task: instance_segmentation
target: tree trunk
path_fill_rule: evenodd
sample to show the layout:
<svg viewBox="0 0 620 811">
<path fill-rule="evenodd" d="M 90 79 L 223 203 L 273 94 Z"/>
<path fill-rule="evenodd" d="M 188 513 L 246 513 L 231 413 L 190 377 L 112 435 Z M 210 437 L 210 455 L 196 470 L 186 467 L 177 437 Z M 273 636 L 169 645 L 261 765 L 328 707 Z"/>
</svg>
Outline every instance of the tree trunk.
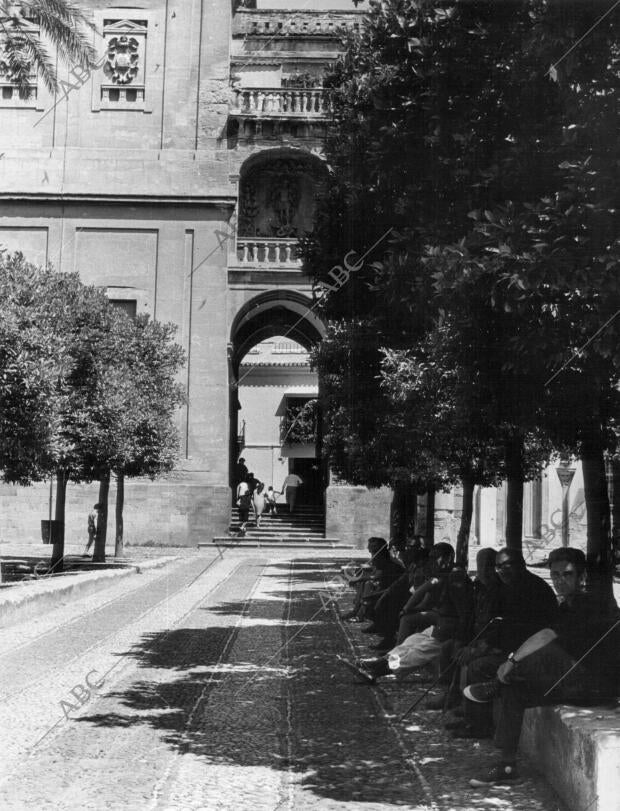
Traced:
<svg viewBox="0 0 620 811">
<path fill-rule="evenodd" d="M 102 476 L 100 480 L 98 501 L 100 506 L 97 523 L 97 529 L 94 548 L 93 562 L 105 562 L 105 551 L 107 531 L 108 505 L 108 499 L 110 483 L 110 471 L 108 470 Z"/>
<path fill-rule="evenodd" d="M 435 526 L 435 487 L 429 487 L 427 491 L 426 512 L 426 520 L 425 543 L 427 548 L 434 546 Z"/>
<path fill-rule="evenodd" d="M 611 472 L 611 495 L 612 541 L 612 546 L 614 557 L 614 564 L 617 565 L 620 561 L 620 460 L 616 459 L 610 460 Z"/>
<path fill-rule="evenodd" d="M 462 487 L 463 491 L 462 500 L 462 511 L 460 525 L 457 537 L 456 552 L 456 565 L 468 568 L 469 548 L 469 542 L 472 518 L 473 514 L 474 488 L 474 478 L 470 475 L 464 475 L 462 478 Z"/>
<path fill-rule="evenodd" d="M 390 541 L 392 545 L 401 550 L 405 548 L 411 511 L 411 486 L 408 482 L 398 481 L 394 485 L 392 491 L 392 499 L 390 507 Z"/>
<path fill-rule="evenodd" d="M 512 438 L 506 442 L 505 453 L 505 461 L 507 477 L 506 524 L 506 547 L 522 552 L 523 501 L 523 493 L 524 489 L 523 478 L 522 440 L 518 438 Z"/>
<path fill-rule="evenodd" d="M 611 565 L 610 511 L 610 507 L 605 468 L 605 463 L 602 448 L 595 445 L 590 445 L 583 448 L 582 463 L 584 482 L 584 491 L 587 513 L 587 555 L 588 563 L 605 568 Z"/>
<path fill-rule="evenodd" d="M 116 527 L 115 536 L 115 557 L 122 557 L 124 554 L 124 531 L 123 520 L 124 498 L 124 483 L 125 479 L 123 471 L 118 471 L 116 475 L 117 490 L 116 491 L 115 518 Z"/>
<path fill-rule="evenodd" d="M 54 520 L 60 522 L 61 528 L 59 541 L 53 544 L 50 571 L 55 573 L 59 573 L 63 571 L 64 555 L 64 533 L 65 511 L 67 477 L 66 472 L 61 470 L 57 472 L 56 477 L 57 484 L 56 489 L 55 512 Z"/>
<path fill-rule="evenodd" d="M 593 442 L 584 445 L 582 452 L 582 466 L 584 482 L 584 492 L 587 514 L 587 540 L 588 590 L 600 597 L 601 611 L 605 611 L 609 605 L 615 606 L 613 591 L 613 554 L 610 527 L 610 507 L 604 456 L 601 443 Z"/>
</svg>

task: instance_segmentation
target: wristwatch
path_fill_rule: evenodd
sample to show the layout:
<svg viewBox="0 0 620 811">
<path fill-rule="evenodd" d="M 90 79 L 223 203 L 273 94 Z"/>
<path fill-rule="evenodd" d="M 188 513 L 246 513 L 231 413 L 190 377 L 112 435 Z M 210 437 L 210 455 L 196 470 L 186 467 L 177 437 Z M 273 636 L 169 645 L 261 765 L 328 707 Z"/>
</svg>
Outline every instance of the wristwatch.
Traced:
<svg viewBox="0 0 620 811">
<path fill-rule="evenodd" d="M 517 664 L 517 660 L 515 658 L 514 652 L 511 652 L 507 657 L 507 661 L 511 662 L 514 666 L 515 665 Z"/>
</svg>

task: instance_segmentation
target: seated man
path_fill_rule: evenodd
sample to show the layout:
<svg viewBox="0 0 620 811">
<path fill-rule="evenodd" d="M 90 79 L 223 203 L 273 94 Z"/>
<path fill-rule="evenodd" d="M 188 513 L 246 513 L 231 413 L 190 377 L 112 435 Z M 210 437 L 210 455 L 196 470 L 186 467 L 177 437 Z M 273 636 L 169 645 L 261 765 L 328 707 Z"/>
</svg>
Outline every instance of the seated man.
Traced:
<svg viewBox="0 0 620 811">
<path fill-rule="evenodd" d="M 398 674 L 426 665 L 438 659 L 444 643 L 450 639 L 454 639 L 457 646 L 464 644 L 471 627 L 472 603 L 472 585 L 465 571 L 452 568 L 455 553 L 449 544 L 442 543 L 434 547 L 436 563 L 436 574 L 419 591 L 425 590 L 426 595 L 433 593 L 433 612 L 434 618 L 431 625 L 421 632 L 411 634 L 400 644 L 391 650 L 386 655 L 375 659 L 363 660 L 354 669 L 364 680 L 372 683 L 379 676 L 386 675 L 391 671 Z M 424 598 L 419 605 L 424 605 Z"/>
<path fill-rule="evenodd" d="M 556 621 L 533 634 L 511 653 L 498 669 L 496 679 L 490 682 L 465 687 L 464 694 L 470 702 L 485 703 L 498 698 L 499 710 L 494 742 L 501 752 L 500 762 L 479 778 L 469 781 L 475 787 L 489 784 L 508 783 L 517 779 L 516 758 L 524 711 L 528 707 L 559 703 L 604 703 L 618 695 L 617 664 L 619 611 L 601 613 L 598 595 L 586 593 L 583 588 L 586 560 L 583 551 L 567 547 L 554 550 L 549 557 L 551 578 L 561 604 Z"/>
<path fill-rule="evenodd" d="M 487 681 L 494 677 L 498 667 L 505 659 L 507 654 L 513 651 L 530 636 L 539 630 L 553 624 L 557 617 L 558 606 L 553 590 L 543 579 L 528 571 L 522 554 L 516 550 L 504 548 L 497 552 L 495 567 L 498 577 L 497 582 L 489 594 L 487 604 L 489 616 L 481 619 L 483 625 L 494 617 L 502 617 L 502 622 L 490 623 L 481 638 L 484 647 L 480 653 L 468 659 L 466 678 L 466 684 Z M 493 719 L 491 706 L 477 706 L 465 701 L 465 722 L 453 730 L 454 737 L 465 738 L 490 737 L 493 733 Z"/>
<path fill-rule="evenodd" d="M 388 650 L 396 645 L 401 616 L 407 604 L 409 604 L 411 613 L 424 611 L 424 607 L 420 607 L 423 599 L 429 588 L 418 592 L 419 588 L 437 572 L 437 556 L 442 552 L 440 547 L 429 560 L 427 550 L 421 549 L 422 554 L 414 561 L 410 563 L 407 569 L 380 597 L 375 606 L 373 623 L 377 632 L 382 637 L 379 643 L 374 647 L 379 650 Z M 433 624 L 433 618 L 422 623 L 411 631 L 421 630 Z M 415 593 L 415 600 L 411 597 Z"/>
<path fill-rule="evenodd" d="M 383 538 L 373 536 L 368 539 L 367 549 L 371 557 L 369 565 L 360 567 L 359 572 L 351 572 L 352 576 L 347 577 L 348 583 L 356 589 L 356 596 L 353 608 L 349 614 L 345 615 L 344 619 L 370 619 L 373 605 L 378 598 L 403 572 L 402 566 L 391 559 L 387 543 Z"/>
</svg>

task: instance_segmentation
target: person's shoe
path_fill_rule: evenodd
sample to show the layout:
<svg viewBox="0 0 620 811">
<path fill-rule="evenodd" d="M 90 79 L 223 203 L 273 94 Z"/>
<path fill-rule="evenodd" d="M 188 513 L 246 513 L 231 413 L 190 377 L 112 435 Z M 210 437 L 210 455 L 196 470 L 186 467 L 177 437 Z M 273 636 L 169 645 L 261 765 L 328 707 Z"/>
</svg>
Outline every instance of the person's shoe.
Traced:
<svg viewBox="0 0 620 811">
<path fill-rule="evenodd" d="M 489 769 L 487 773 L 478 777 L 472 778 L 469 782 L 472 787 L 482 787 L 488 785 L 497 785 L 514 783 L 520 779 L 519 773 L 514 765 L 506 764 L 499 764 Z"/>
<path fill-rule="evenodd" d="M 457 727 L 452 729 L 451 734 L 452 738 L 459 739 L 483 739 L 492 737 L 492 731 L 487 731 L 479 730 L 467 723 L 462 723 Z"/>
<path fill-rule="evenodd" d="M 487 703 L 499 696 L 501 686 L 498 680 L 483 682 L 466 686 L 463 691 L 463 695 L 469 700 L 478 703 Z"/>
<path fill-rule="evenodd" d="M 359 664 L 352 662 L 337 654 L 337 659 L 351 672 L 356 676 L 364 683 L 372 685 L 376 684 L 376 678 L 374 675 Z"/>
<path fill-rule="evenodd" d="M 386 657 L 376 657 L 374 658 L 358 660 L 357 665 L 373 675 L 374 678 L 376 678 L 390 674 L 390 670 L 388 665 L 388 661 Z"/>
<path fill-rule="evenodd" d="M 370 624 L 370 625 L 362 629 L 361 630 L 362 633 L 367 634 L 376 634 L 380 633 L 380 629 L 373 623 Z"/>
</svg>

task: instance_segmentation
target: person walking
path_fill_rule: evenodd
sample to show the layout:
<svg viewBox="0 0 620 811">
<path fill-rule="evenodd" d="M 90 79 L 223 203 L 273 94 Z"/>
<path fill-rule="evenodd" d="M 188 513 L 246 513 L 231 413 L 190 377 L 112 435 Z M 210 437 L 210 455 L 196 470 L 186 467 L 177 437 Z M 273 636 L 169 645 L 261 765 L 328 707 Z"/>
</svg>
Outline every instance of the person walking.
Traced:
<svg viewBox="0 0 620 811">
<path fill-rule="evenodd" d="M 265 510 L 266 502 L 266 496 L 263 483 L 259 481 L 252 495 L 252 500 L 255 517 L 256 528 L 260 527 L 261 518 Z"/>
<path fill-rule="evenodd" d="M 303 480 L 296 473 L 289 473 L 285 479 L 281 488 L 281 492 L 285 494 L 285 498 L 289 508 L 289 514 L 293 513 L 296 501 L 298 488 L 303 484 Z"/>
<path fill-rule="evenodd" d="M 91 547 L 94 543 L 96 538 L 98 518 L 101 507 L 100 503 L 96 503 L 88 515 L 87 522 L 87 527 L 88 539 L 83 556 L 88 556 Z"/>
<path fill-rule="evenodd" d="M 237 498 L 236 502 L 239 510 L 239 534 L 243 536 L 246 532 L 246 529 L 249 518 L 249 512 L 252 499 L 252 494 L 246 481 L 241 481 L 238 486 L 236 494 Z"/>
</svg>

